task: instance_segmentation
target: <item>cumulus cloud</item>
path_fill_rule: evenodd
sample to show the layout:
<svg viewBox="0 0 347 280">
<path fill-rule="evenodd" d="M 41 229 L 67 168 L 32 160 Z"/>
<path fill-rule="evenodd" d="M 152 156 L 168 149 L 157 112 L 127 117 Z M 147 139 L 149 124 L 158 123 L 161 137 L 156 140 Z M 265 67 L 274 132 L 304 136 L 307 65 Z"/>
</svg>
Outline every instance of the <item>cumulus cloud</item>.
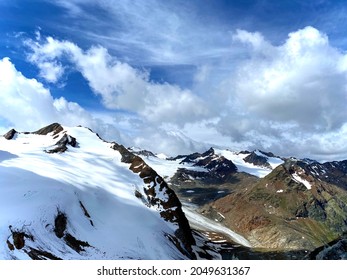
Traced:
<svg viewBox="0 0 347 280">
<path fill-rule="evenodd" d="M 276 122 L 295 123 L 302 129 L 313 131 L 329 131 L 340 128 L 347 121 L 347 110 L 345 110 L 347 76 L 346 61 L 347 55 L 330 45 L 326 35 L 311 27 L 307 27 L 296 32 L 290 33 L 288 38 L 284 44 L 279 46 L 269 45 L 259 34 L 242 31 L 233 39 L 252 45 L 251 58 L 242 64 L 237 71 L 237 79 L 232 81 L 231 85 L 235 94 L 233 98 L 237 99 L 249 113 L 270 121 Z"/>
<path fill-rule="evenodd" d="M 76 71 L 79 71 L 88 82 L 90 87 L 94 93 L 100 96 L 105 107 L 109 109 L 121 109 L 130 111 L 139 114 L 145 119 L 152 123 L 163 123 L 161 122 L 174 123 L 182 126 L 188 122 L 193 122 L 207 116 L 209 113 L 207 104 L 200 98 L 187 89 L 181 89 L 179 86 L 166 83 L 161 84 L 150 81 L 148 71 L 135 68 L 126 63 L 122 62 L 111 56 L 105 48 L 100 46 L 94 46 L 85 51 L 80 48 L 72 42 L 57 40 L 49 36 L 43 43 L 29 40 L 25 43 L 30 47 L 32 51 L 28 57 L 29 61 L 37 65 L 40 70 L 40 76 L 47 79 L 47 76 L 49 82 L 56 81 L 62 74 L 63 68 L 61 65 L 61 60 L 67 60 Z M 47 65 L 56 67 L 44 67 Z"/>
<path fill-rule="evenodd" d="M 334 47 L 330 43 L 327 35 L 312 27 L 306 28 L 290 33 L 286 41 L 279 45 L 274 45 L 269 42 L 259 33 L 253 33 L 242 30 L 238 30 L 233 37 L 235 47 L 243 46 L 248 57 L 239 63 L 235 72 L 222 82 L 219 90 L 227 94 L 225 111 L 217 125 L 220 132 L 224 135 L 229 135 L 235 141 L 252 141 L 254 146 L 261 146 L 287 153 L 311 155 L 317 153 L 317 148 L 323 150 L 330 146 L 331 152 L 335 150 L 343 150 L 345 146 L 339 141 L 334 141 L 337 146 L 333 147 L 326 144 L 332 135 L 341 137 L 345 134 L 343 128 L 347 122 L 347 112 L 346 108 L 347 94 L 347 55 L 342 51 Z M 304 152 L 299 146 L 304 146 Z M 316 139 L 311 141 L 307 139 Z"/>
<path fill-rule="evenodd" d="M 225 67 L 224 79 L 216 78 L 213 64 L 199 65 L 192 88 L 185 89 L 173 84 L 152 82 L 148 71 L 134 67 L 110 55 L 107 49 L 101 46 L 94 46 L 86 50 L 69 41 L 61 41 L 50 37 L 37 41 L 26 41 L 30 49 L 29 60 L 38 66 L 41 72 L 41 76 L 50 82 L 56 82 L 63 74 L 66 66 L 79 71 L 88 82 L 94 93 L 100 96 L 105 107 L 109 109 L 121 109 L 135 116 L 132 124 L 126 123 L 129 128 L 135 121 L 135 132 L 127 139 L 133 144 L 161 152 L 159 149 L 175 151 L 192 151 L 207 146 L 206 142 L 223 144 L 232 148 L 245 149 L 259 148 L 272 151 L 281 155 L 326 158 L 328 153 L 332 154 L 347 155 L 347 147 L 342 140 L 346 135 L 347 115 L 346 105 L 347 93 L 347 56 L 343 51 L 332 46 L 327 35 L 312 27 L 306 28 L 290 33 L 283 43 L 276 45 L 267 40 L 261 33 L 238 30 L 231 36 L 233 43 L 230 51 L 242 55 L 234 61 L 233 67 Z M 171 132 L 169 124 L 176 129 L 180 129 L 196 141 Z M 213 141 L 213 135 L 218 139 Z"/>
<path fill-rule="evenodd" d="M 16 70 L 14 66 L 8 58 L 3 58 L 0 62 L 0 74 L 1 72 L 0 80 L 1 94 L 0 113 L 2 118 L 9 120 L 20 129 L 33 129 L 44 124 L 43 121 L 42 114 L 46 116 L 47 122 L 51 122 L 56 116 L 53 104 L 54 100 L 47 89 L 35 79 L 28 79 Z"/>
<path fill-rule="evenodd" d="M 0 117 L 7 125 L 23 131 L 32 131 L 54 122 L 58 122 L 64 125 L 71 126 L 83 125 L 94 129 L 112 139 L 117 140 L 121 138 L 119 131 L 115 128 L 94 117 L 76 103 L 67 101 L 63 96 L 55 100 L 48 89 L 35 79 L 29 79 L 17 70 L 9 58 L 4 58 L 0 60 L 0 95 L 1 99 L 0 106 Z"/>
</svg>

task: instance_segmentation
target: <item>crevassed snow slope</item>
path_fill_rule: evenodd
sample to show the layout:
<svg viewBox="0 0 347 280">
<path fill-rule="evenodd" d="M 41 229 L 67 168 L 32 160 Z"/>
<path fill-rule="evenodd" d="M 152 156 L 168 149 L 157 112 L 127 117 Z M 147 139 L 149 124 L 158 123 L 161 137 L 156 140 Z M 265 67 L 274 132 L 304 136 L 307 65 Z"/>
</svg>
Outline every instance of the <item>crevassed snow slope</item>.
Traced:
<svg viewBox="0 0 347 280">
<path fill-rule="evenodd" d="M 174 225 L 161 219 L 159 212 L 146 206 L 142 201 L 134 196 L 135 189 L 139 191 L 143 190 L 144 183 L 138 175 L 129 170 L 129 166 L 120 161 L 121 157 L 120 153 L 110 148 L 110 143 L 103 142 L 93 133 L 86 128 L 78 127 L 76 128 L 65 128 L 68 134 L 76 138 L 79 145 L 78 149 L 69 146 L 66 152 L 59 154 L 50 154 L 43 152 L 58 141 L 50 135 L 20 134 L 11 141 L 0 136 L 0 259 L 28 259 L 25 249 L 30 247 L 49 252 L 61 259 L 174 259 L 185 258 L 164 235 L 164 233 L 173 235 L 176 229 Z M 85 247 L 84 251 L 76 252 L 54 233 L 54 220 L 59 210 L 67 215 L 67 231 L 77 239 L 89 243 L 90 247 Z M 7 241 L 13 243 L 10 231 L 20 231 L 34 237 L 26 239 L 25 247 L 21 250 L 10 250 Z M 82 203 L 90 216 L 88 219 L 79 203 Z"/>
</svg>

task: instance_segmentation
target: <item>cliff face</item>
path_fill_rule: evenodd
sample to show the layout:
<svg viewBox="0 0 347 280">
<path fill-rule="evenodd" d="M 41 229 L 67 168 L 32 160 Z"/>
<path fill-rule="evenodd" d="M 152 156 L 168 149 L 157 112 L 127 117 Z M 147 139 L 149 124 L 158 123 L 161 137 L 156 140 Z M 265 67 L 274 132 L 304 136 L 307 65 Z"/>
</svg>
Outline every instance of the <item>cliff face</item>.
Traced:
<svg viewBox="0 0 347 280">
<path fill-rule="evenodd" d="M 116 143 L 113 143 L 111 147 L 115 150 L 119 151 L 122 156 L 122 162 L 130 164 L 129 169 L 140 176 L 145 184 L 143 189 L 146 196 L 144 199 L 153 207 L 160 209 L 160 214 L 165 220 L 178 225 L 178 228 L 175 232 L 175 236 L 171 236 L 172 239 L 181 251 L 189 255 L 190 258 L 195 258 L 192 250 L 192 246 L 196 245 L 188 222 L 182 210 L 182 206 L 174 191 L 168 187 L 167 183 L 158 175 L 156 171 L 146 164 L 144 160 L 138 156 L 132 153 L 123 146 Z M 138 196 L 142 196 L 139 192 Z"/>
</svg>

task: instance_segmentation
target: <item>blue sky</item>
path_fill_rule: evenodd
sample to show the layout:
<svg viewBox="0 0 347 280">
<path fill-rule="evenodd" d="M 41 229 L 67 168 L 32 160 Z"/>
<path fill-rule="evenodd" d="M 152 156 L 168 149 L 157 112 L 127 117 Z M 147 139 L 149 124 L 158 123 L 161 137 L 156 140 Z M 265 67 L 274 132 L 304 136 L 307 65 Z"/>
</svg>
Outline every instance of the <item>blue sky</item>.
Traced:
<svg viewBox="0 0 347 280">
<path fill-rule="evenodd" d="M 347 145 L 344 140 L 347 135 L 347 112 L 346 108 L 347 88 L 347 35 L 345 29 L 347 21 L 347 1 L 274 1 L 168 0 L 128 1 L 64 0 L 1 0 L 0 5 L 0 81 L 1 88 L 0 121 L 1 132 L 13 126 L 20 130 L 33 130 L 54 121 L 69 125 L 87 125 L 109 140 L 116 140 L 128 146 L 133 145 L 169 154 L 185 153 L 217 146 L 238 150 L 259 148 L 287 156 L 309 157 L 321 160 L 343 159 L 347 157 Z"/>
</svg>

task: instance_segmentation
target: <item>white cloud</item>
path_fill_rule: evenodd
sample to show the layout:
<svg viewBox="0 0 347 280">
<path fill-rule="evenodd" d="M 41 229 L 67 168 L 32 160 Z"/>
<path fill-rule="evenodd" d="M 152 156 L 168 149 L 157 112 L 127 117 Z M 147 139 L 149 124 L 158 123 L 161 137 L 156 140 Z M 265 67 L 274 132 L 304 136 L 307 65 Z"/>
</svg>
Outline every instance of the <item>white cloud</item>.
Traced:
<svg viewBox="0 0 347 280">
<path fill-rule="evenodd" d="M 0 62 L 0 86 L 1 90 L 0 93 L 1 97 L 0 110 L 0 114 L 2 118 L 9 120 L 20 129 L 34 129 L 41 125 L 51 122 L 56 118 L 56 116 L 53 104 L 54 101 L 48 90 L 40 83 L 34 79 L 28 79 L 16 70 L 14 66 L 8 58 L 3 58 Z M 42 115 L 45 115 L 45 121 Z"/>
<path fill-rule="evenodd" d="M 40 76 L 46 80 L 47 81 L 52 83 L 56 83 L 61 77 L 63 75 L 64 71 L 63 67 L 59 64 L 55 62 L 43 62 L 39 64 L 40 72 Z"/>
<path fill-rule="evenodd" d="M 329 131 L 340 128 L 347 120 L 347 110 L 345 110 L 346 95 L 347 71 L 340 65 L 345 65 L 346 55 L 330 45 L 327 36 L 311 27 L 306 28 L 289 34 L 289 38 L 283 45 L 269 47 L 266 43 L 261 43 L 258 34 L 248 33 L 247 40 L 254 48 L 252 53 L 257 54 L 261 53 L 267 55 L 259 56 L 253 56 L 239 67 L 236 80 L 230 82 L 236 98 L 249 113 L 270 121 L 279 122 L 294 122 L 302 129 L 313 131 Z M 269 48 L 274 49 L 270 52 L 263 52 Z"/>
<path fill-rule="evenodd" d="M 67 26 L 63 25 L 65 31 L 70 32 L 75 36 L 79 36 L 83 39 L 87 38 L 95 43 L 100 43 L 110 51 L 122 55 L 121 60 L 142 65 L 165 64 L 196 64 L 197 60 L 204 61 L 215 60 L 216 57 L 225 57 L 229 52 L 230 38 L 223 33 L 229 28 L 209 22 L 207 25 L 206 20 L 197 10 L 201 5 L 187 1 L 168 1 L 148 0 L 144 1 L 124 0 L 97 1 L 91 0 L 49 0 L 49 2 L 65 8 L 68 13 L 71 25 Z"/>
<path fill-rule="evenodd" d="M 347 152 L 345 145 L 339 141 L 334 141 L 336 146 L 327 145 L 327 139 L 331 139 L 333 135 L 341 137 L 346 134 L 340 129 L 347 124 L 347 112 L 346 108 L 347 94 L 347 54 L 331 45 L 327 36 L 311 26 L 289 34 L 287 39 L 282 45 L 274 45 L 270 43 L 259 33 L 253 33 L 239 30 L 233 35 L 234 44 L 238 47 L 245 45 L 248 56 L 245 60 L 240 62 L 233 73 L 220 86 L 221 93 L 228 93 L 224 114 L 218 124 L 218 129 L 222 134 L 231 136 L 234 141 L 253 141 L 253 147 L 261 146 L 287 154 L 313 156 L 319 150 L 330 150 L 332 154 L 336 150 Z M 309 139 L 316 139 L 316 141 L 309 141 Z"/>
<path fill-rule="evenodd" d="M 179 130 L 169 130 L 156 127 L 144 127 L 141 131 L 133 140 L 134 146 L 139 147 L 143 149 L 148 149 L 156 153 L 164 153 L 168 156 L 174 156 L 182 154 L 189 154 L 193 152 L 199 151 L 201 152 L 206 151 L 209 147 L 207 144 L 194 140 L 187 136 Z"/>
<path fill-rule="evenodd" d="M 33 131 L 54 122 L 58 122 L 64 125 L 71 126 L 83 125 L 91 128 L 110 139 L 117 140 L 122 139 L 118 130 L 105 123 L 99 119 L 95 118 L 76 103 L 67 101 L 63 96 L 55 100 L 48 89 L 35 79 L 26 78 L 22 73 L 18 71 L 12 63 L 9 58 L 4 58 L 0 60 L 0 95 L 1 99 L 0 106 L 0 119 L 2 119 L 2 123 L 6 122 L 6 126 L 11 126 L 20 131 Z"/>
<path fill-rule="evenodd" d="M 157 152 L 167 149 L 177 151 L 205 147 L 199 143 L 215 142 L 219 145 L 248 149 L 259 148 L 272 151 L 281 155 L 304 157 L 325 158 L 328 153 L 347 156 L 347 147 L 342 140 L 346 135 L 347 112 L 346 108 L 347 88 L 347 54 L 331 45 L 327 36 L 311 26 L 289 34 L 282 44 L 274 45 L 260 33 L 253 33 L 243 30 L 238 30 L 231 36 L 233 41 L 232 47 L 242 54 L 231 67 L 225 67 L 224 79 L 214 70 L 221 64 L 201 64 L 194 78 L 195 83 L 191 89 L 183 89 L 176 85 L 165 83 L 155 83 L 149 79 L 149 72 L 132 66 L 110 55 L 107 49 L 96 45 L 85 51 L 72 42 L 57 40 L 49 37 L 43 42 L 28 41 L 32 51 L 29 59 L 40 68 L 42 77 L 49 77 L 47 69 L 41 67 L 42 63 L 50 63 L 60 66 L 63 72 L 66 65 L 80 72 L 87 81 L 94 93 L 102 97 L 103 104 L 110 109 L 121 109 L 131 113 L 135 119 L 125 117 L 123 124 L 131 131 L 131 126 L 136 127 L 135 131 L 127 141 Z M 191 139 L 186 141 L 171 130 L 168 124 L 172 124 L 175 129 L 181 129 L 198 142 Z M 53 71 L 51 82 L 63 74 L 58 71 L 56 76 Z M 218 139 L 213 141 L 213 134 Z"/>
<path fill-rule="evenodd" d="M 109 109 L 122 109 L 137 113 L 147 120 L 152 123 L 159 123 L 166 122 L 181 125 L 201 119 L 209 114 L 208 107 L 203 100 L 189 90 L 182 89 L 178 86 L 166 83 L 162 84 L 156 83 L 149 80 L 149 74 L 144 70 L 140 70 L 118 60 L 110 55 L 106 49 L 100 46 L 94 46 L 86 51 L 84 51 L 76 45 L 68 41 L 61 41 L 48 37 L 44 43 L 34 42 L 30 40 L 25 43 L 33 50 L 28 57 L 30 62 L 35 63 L 40 70 L 40 75 L 45 78 L 50 77 L 58 78 L 56 68 L 42 67 L 42 65 L 58 65 L 62 71 L 61 60 L 68 60 L 72 67 L 81 73 L 88 82 L 94 93 L 101 96 L 104 106 Z M 51 78 L 47 80 L 51 82 L 55 79 Z M 53 70 L 50 74 L 48 70 Z M 61 76 L 62 72 L 57 72 Z"/>
</svg>

